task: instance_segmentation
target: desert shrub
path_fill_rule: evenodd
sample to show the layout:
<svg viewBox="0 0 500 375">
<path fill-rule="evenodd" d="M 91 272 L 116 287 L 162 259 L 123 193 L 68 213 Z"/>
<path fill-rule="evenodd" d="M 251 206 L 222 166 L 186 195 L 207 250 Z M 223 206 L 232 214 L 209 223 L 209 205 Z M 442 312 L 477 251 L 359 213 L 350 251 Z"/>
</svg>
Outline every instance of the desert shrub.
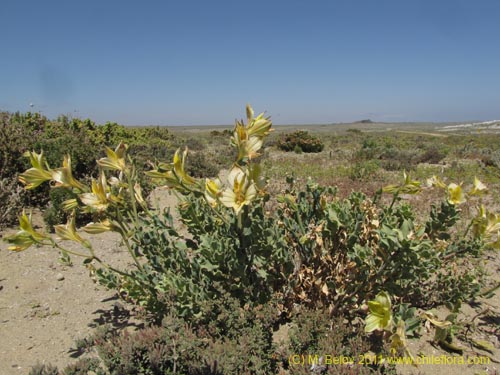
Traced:
<svg viewBox="0 0 500 375">
<path fill-rule="evenodd" d="M 352 128 L 348 129 L 347 128 L 346 132 L 357 135 L 359 135 L 363 133 L 360 129 Z"/>
<path fill-rule="evenodd" d="M 26 161 L 23 157 L 24 152 L 29 148 L 30 142 L 33 137 L 32 132 L 25 126 L 17 121 L 14 121 L 9 113 L 2 112 L 0 115 L 0 178 L 17 179 L 17 175 L 23 171 L 27 166 Z"/>
<path fill-rule="evenodd" d="M 357 326 L 339 316 L 333 317 L 327 311 L 320 309 L 303 309 L 294 316 L 290 324 L 291 328 L 289 332 L 289 343 L 284 354 L 285 364 L 290 374 L 309 374 L 313 373 L 332 374 L 367 374 L 396 373 L 394 367 L 381 368 L 360 363 L 366 354 L 372 349 L 373 345 Z M 354 363 L 338 363 L 339 358 L 345 358 L 346 361 L 351 361 Z M 303 355 L 305 359 L 304 364 L 299 361 L 294 362 L 294 358 L 301 360 Z M 333 364 L 333 358 L 337 359 L 337 363 Z"/>
<path fill-rule="evenodd" d="M 377 172 L 380 168 L 379 162 L 376 160 L 369 160 L 356 162 L 349 168 L 349 177 L 353 180 L 363 180 L 372 179 Z"/>
<path fill-rule="evenodd" d="M 221 131 L 215 130 L 211 131 L 210 134 L 211 136 L 216 137 L 230 137 L 232 134 L 232 130 L 228 129 L 225 129 Z"/>
<path fill-rule="evenodd" d="M 414 170 L 418 163 L 419 152 L 415 149 L 400 149 L 393 147 L 384 149 L 378 157 L 381 161 L 381 165 L 385 170 L 392 171 L 409 171 Z"/>
<path fill-rule="evenodd" d="M 290 327 L 287 340 L 278 346 L 273 343 L 273 328 L 276 318 L 275 307 L 272 303 L 253 307 L 241 307 L 238 300 L 224 294 L 219 298 L 209 301 L 203 306 L 207 319 L 190 324 L 174 314 L 167 314 L 160 325 L 147 327 L 132 333 L 101 329 L 87 339 L 98 353 L 98 358 L 80 360 L 65 369 L 63 375 L 84 374 L 91 369 L 99 374 L 146 374 L 151 375 L 180 373 L 188 375 L 203 374 L 223 375 L 236 374 L 275 374 L 285 370 L 292 374 L 309 374 L 311 365 L 317 361 L 319 366 L 313 373 L 319 372 L 331 374 L 380 374 L 383 370 L 375 366 L 338 364 L 329 363 L 333 357 L 353 358 L 358 361 L 374 346 L 354 325 L 339 317 L 332 318 L 327 311 L 304 309 L 293 315 L 286 325 Z M 293 363 L 290 358 L 302 356 L 307 358 L 308 364 Z M 390 373 L 391 367 L 385 367 L 383 373 Z"/>
<path fill-rule="evenodd" d="M 375 139 L 368 136 L 363 139 L 360 149 L 356 151 L 353 157 L 355 161 L 365 160 L 378 159 L 379 150 L 379 146 Z"/>
<path fill-rule="evenodd" d="M 167 311 L 163 296 L 173 294 L 176 302 L 175 307 L 179 315 L 187 317 L 202 313 L 199 305 L 220 295 L 220 289 L 227 291 L 243 303 L 263 303 L 270 300 L 274 291 L 278 291 L 284 286 L 286 281 L 282 275 L 290 272 L 291 258 L 287 251 L 282 230 L 271 217 L 266 215 L 262 204 L 245 210 L 245 218 L 233 217 L 227 222 L 214 215 L 212 209 L 201 198 L 193 198 L 185 201 L 180 208 L 181 217 L 189 233 L 190 240 L 183 242 L 183 236 L 173 226 L 173 222 L 169 212 L 165 212 L 163 218 L 159 216 L 144 220 L 134 239 L 134 251 L 149 259 L 148 266 L 138 275 L 148 287 L 146 291 L 138 285 L 128 285 L 127 290 L 133 299 L 157 314 Z M 101 275 L 112 287 L 118 287 L 121 283 L 110 271 Z"/>
<path fill-rule="evenodd" d="M 191 153 L 187 160 L 186 169 L 188 173 L 194 177 L 198 178 L 207 177 L 214 177 L 218 175 L 219 171 L 218 167 L 211 159 L 207 157 L 206 153 L 201 152 Z"/>
<path fill-rule="evenodd" d="M 196 321 L 196 324 L 189 324 L 181 318 L 171 313 L 167 314 L 160 325 L 145 328 L 133 333 L 117 333 L 112 331 L 100 330 L 87 340 L 95 345 L 99 355 L 101 367 L 111 374 L 127 375 L 138 374 L 160 375 L 177 373 L 188 374 L 268 374 L 275 373 L 277 359 L 273 359 L 269 354 L 272 350 L 272 315 L 269 308 L 261 306 L 254 308 L 241 308 L 239 301 L 226 294 L 215 300 L 207 301 L 203 308 L 208 319 Z M 72 367 L 76 370 L 90 369 L 88 365 L 76 363 Z"/>
<path fill-rule="evenodd" d="M 293 151 L 297 154 L 301 154 L 303 152 L 301 147 L 299 145 L 295 145 L 294 149 Z"/>
<path fill-rule="evenodd" d="M 320 152 L 324 149 L 324 145 L 322 141 L 317 137 L 311 135 L 306 131 L 300 130 L 289 134 L 285 134 L 279 139 L 277 143 L 277 147 L 281 150 L 286 151 L 295 151 L 299 149 L 303 152 L 308 153 L 315 153 Z"/>
<path fill-rule="evenodd" d="M 17 179 L 2 178 L 0 181 L 0 228 L 6 226 L 13 224 L 17 221 L 18 214 L 24 204 L 26 192 L 18 183 Z"/>
<path fill-rule="evenodd" d="M 428 308 L 432 303 L 427 297 L 433 291 L 438 292 L 441 303 L 456 303 L 458 299 L 471 298 L 478 290 L 481 273 L 469 267 L 470 275 L 476 277 L 473 285 L 458 282 L 462 275 L 452 275 L 457 264 L 450 263 L 448 259 L 465 259 L 477 255 L 483 246 L 473 238 L 469 239 L 466 246 L 459 246 L 465 251 L 457 252 L 457 242 L 464 240 L 459 236 L 454 238 L 452 229 L 457 220 L 458 213 L 456 203 L 446 200 L 439 208 L 433 207 L 428 218 L 419 223 L 413 207 L 400 202 L 400 192 L 415 193 L 420 189 L 407 179 L 404 186 L 388 186 L 385 191 L 394 193 L 393 202 L 388 205 L 381 203 L 379 192 L 373 199 L 359 193 L 354 193 L 345 200 L 336 200 L 334 191 L 314 185 L 308 185 L 305 191 L 290 190 L 281 198 L 282 206 L 278 208 L 276 215 L 286 228 L 286 236 L 291 239 L 288 243 L 294 253 L 300 256 L 300 268 L 295 270 L 295 276 L 290 279 L 293 290 L 286 305 L 296 303 L 312 307 L 322 306 L 336 313 L 348 314 L 352 307 L 368 298 L 373 291 L 384 289 L 401 301 Z M 445 294 L 440 292 L 435 276 L 441 269 L 445 272 L 448 283 L 456 282 L 461 292 Z"/>
<path fill-rule="evenodd" d="M 195 138 L 189 138 L 182 142 L 184 147 L 186 147 L 190 150 L 195 151 L 201 151 L 205 149 L 206 147 L 204 143 L 199 140 Z"/>
<path fill-rule="evenodd" d="M 105 124 L 97 127 L 97 132 L 98 136 L 104 144 L 109 146 L 113 145 L 129 140 L 131 134 L 127 130 L 124 126 L 118 124 L 113 122 L 106 122 Z"/>
<path fill-rule="evenodd" d="M 436 147 L 432 146 L 428 147 L 423 145 L 414 146 L 397 143 L 390 139 L 377 140 L 371 137 L 366 137 L 362 142 L 361 147 L 357 150 L 353 156 L 353 162 L 359 163 L 376 160 L 382 168 L 388 171 L 409 171 L 414 170 L 419 163 L 439 163 L 446 155 L 446 151 L 440 150 Z"/>
<path fill-rule="evenodd" d="M 28 375 L 60 375 L 59 371 L 58 371 L 57 367 L 53 366 L 49 364 L 47 365 L 38 363 L 32 367 L 29 372 Z"/>
<path fill-rule="evenodd" d="M 484 155 L 481 157 L 481 161 L 485 166 L 489 166 L 494 167 L 498 169 L 500 169 L 500 150 L 494 150 L 496 151 L 487 150 L 491 152 L 489 152 Z"/>
<path fill-rule="evenodd" d="M 94 371 L 96 373 L 100 375 L 105 375 L 100 367 L 100 363 L 101 361 L 97 358 L 83 358 L 70 365 L 64 368 L 61 375 L 88 375 L 90 371 Z"/>
<path fill-rule="evenodd" d="M 417 163 L 424 163 L 437 164 L 443 160 L 446 156 L 446 152 L 438 149 L 437 147 L 431 147 L 428 149 L 421 155 L 417 158 Z"/>
</svg>

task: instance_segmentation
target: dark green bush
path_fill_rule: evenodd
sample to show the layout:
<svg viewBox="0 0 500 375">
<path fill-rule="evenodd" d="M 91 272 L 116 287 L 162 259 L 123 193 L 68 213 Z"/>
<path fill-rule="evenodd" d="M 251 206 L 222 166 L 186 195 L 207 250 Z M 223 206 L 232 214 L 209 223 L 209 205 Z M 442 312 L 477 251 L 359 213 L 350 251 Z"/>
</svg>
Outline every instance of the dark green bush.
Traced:
<svg viewBox="0 0 500 375">
<path fill-rule="evenodd" d="M 306 131 L 300 130 L 289 134 L 285 134 L 279 139 L 277 143 L 277 147 L 281 150 L 289 152 L 290 151 L 296 151 L 299 147 L 301 151 L 307 153 L 316 153 L 320 152 L 324 149 L 324 145 L 322 141 L 317 137 L 311 135 Z"/>
</svg>

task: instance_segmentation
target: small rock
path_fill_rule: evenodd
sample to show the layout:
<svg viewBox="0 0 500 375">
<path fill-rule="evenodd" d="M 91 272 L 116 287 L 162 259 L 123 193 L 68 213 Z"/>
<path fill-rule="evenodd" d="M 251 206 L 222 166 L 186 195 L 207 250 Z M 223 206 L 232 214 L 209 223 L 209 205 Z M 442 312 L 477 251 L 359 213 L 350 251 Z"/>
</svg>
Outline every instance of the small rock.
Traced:
<svg viewBox="0 0 500 375">
<path fill-rule="evenodd" d="M 60 273 L 59 272 L 56 276 L 56 278 L 59 282 L 60 281 L 64 280 L 64 275 Z"/>
</svg>

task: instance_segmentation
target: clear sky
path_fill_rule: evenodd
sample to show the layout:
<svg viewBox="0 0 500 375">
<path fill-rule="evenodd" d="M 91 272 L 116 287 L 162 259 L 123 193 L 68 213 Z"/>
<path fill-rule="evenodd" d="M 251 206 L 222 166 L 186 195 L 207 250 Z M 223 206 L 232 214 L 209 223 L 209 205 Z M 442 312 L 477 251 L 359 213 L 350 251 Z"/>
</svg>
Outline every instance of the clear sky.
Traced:
<svg viewBox="0 0 500 375">
<path fill-rule="evenodd" d="M 500 0 L 233 0 L 121 1 L 107 0 L 2 0 L 0 6 L 0 110 L 28 111 L 30 106 L 52 118 L 62 113 L 84 118 L 89 117 L 99 123 L 114 121 L 128 125 L 147 125 L 232 124 L 235 118 L 243 118 L 245 104 L 250 103 L 257 112 L 266 111 L 277 124 L 343 122 L 369 118 L 378 121 L 457 121 L 500 119 Z"/>
</svg>

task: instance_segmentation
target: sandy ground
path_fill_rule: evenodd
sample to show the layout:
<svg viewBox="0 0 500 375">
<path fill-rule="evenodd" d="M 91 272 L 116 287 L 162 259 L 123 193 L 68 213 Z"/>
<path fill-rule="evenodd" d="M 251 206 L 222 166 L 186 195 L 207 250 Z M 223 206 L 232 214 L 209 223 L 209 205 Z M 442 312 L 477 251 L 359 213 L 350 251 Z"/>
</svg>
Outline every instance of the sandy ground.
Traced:
<svg viewBox="0 0 500 375">
<path fill-rule="evenodd" d="M 82 265 L 80 259 L 74 258 L 72 268 L 59 263 L 59 252 L 49 247 L 31 248 L 19 254 L 6 250 L 6 243 L 1 243 L 0 250 L 0 375 L 27 374 L 29 368 L 37 362 L 48 363 L 62 367 L 72 361 L 76 354 L 71 350 L 75 348 L 75 340 L 83 338 L 90 334 L 93 328 L 101 324 L 113 321 L 114 304 L 117 300 L 115 294 L 93 283 L 86 268 Z M 127 254 L 120 248 L 118 237 L 107 234 L 92 242 L 100 251 L 109 253 L 109 258 L 122 263 Z"/>
<path fill-rule="evenodd" d="M 96 326 L 107 323 L 117 326 L 134 328 L 138 323 L 133 316 L 116 312 L 115 305 L 118 300 L 113 291 L 108 291 L 92 282 L 86 269 L 78 258 L 73 259 L 74 266 L 65 266 L 58 261 L 60 253 L 49 247 L 32 248 L 20 253 L 8 252 L 6 243 L 0 240 L 0 375 L 27 374 L 31 366 L 38 362 L 55 364 L 61 369 L 80 355 L 75 349 L 75 340 L 88 336 Z M 477 305 L 464 307 L 464 313 L 459 318 L 462 322 L 475 324 L 475 337 L 491 342 L 495 347 L 493 354 L 466 347 L 464 358 L 487 356 L 492 359 L 489 364 L 469 365 L 426 365 L 416 368 L 409 366 L 400 366 L 400 372 L 404 374 L 490 374 L 500 374 L 500 366 L 497 362 L 500 358 L 499 342 L 500 336 L 500 298 L 498 292 L 492 299 L 482 300 Z M 126 266 L 129 259 L 127 252 L 122 248 L 118 237 L 110 233 L 93 237 L 92 241 L 97 252 L 113 263 Z M 423 354 L 427 357 L 433 356 L 450 355 L 438 348 L 431 346 L 432 332 L 417 341 L 410 341 L 411 352 L 415 355 Z M 500 260 L 499 253 L 488 255 L 485 261 L 493 279 L 499 280 Z M 161 207 L 172 206 L 176 201 L 175 197 L 158 191 L 152 200 Z M 442 310 L 439 317 L 444 318 L 447 314 Z M 77 245 L 68 243 L 69 247 L 77 249 Z M 13 233 L 13 228 L 2 233 Z M 40 217 L 36 217 L 40 226 Z"/>
</svg>

